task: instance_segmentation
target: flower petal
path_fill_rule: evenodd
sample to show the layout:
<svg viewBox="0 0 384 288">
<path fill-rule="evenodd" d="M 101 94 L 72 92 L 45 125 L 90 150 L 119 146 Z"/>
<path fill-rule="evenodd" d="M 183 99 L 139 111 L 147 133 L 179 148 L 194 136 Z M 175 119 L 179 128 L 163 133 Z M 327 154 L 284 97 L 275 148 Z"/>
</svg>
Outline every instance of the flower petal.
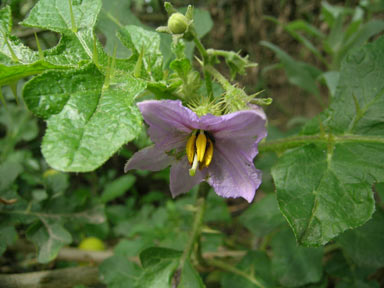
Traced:
<svg viewBox="0 0 384 288">
<path fill-rule="evenodd" d="M 222 145 L 216 147 L 211 165 L 209 167 L 209 175 L 208 182 L 219 196 L 226 197 L 242 197 L 249 202 L 252 202 L 257 188 L 260 186 L 262 177 L 261 176 L 261 172 L 255 168 L 253 162 L 249 160 L 240 153 L 232 151 L 231 147 L 227 147 L 226 145 Z"/>
<path fill-rule="evenodd" d="M 257 143 L 267 135 L 267 132 L 265 127 L 266 119 L 264 112 L 260 108 L 259 110 L 253 109 L 240 111 L 222 116 L 204 115 L 206 116 L 201 117 L 201 123 L 202 129 L 208 130 L 213 136 L 215 140 L 215 146 L 224 145 L 234 153 L 238 152 L 250 162 L 251 162 L 258 152 Z"/>
<path fill-rule="evenodd" d="M 199 120 L 196 114 L 182 105 L 181 101 L 167 100 L 160 101 L 154 100 L 139 102 L 138 106 L 142 114 L 145 121 L 149 126 L 148 132 L 152 141 L 154 142 L 157 147 L 166 151 L 167 151 L 181 145 L 185 142 L 186 144 L 188 134 L 194 129 L 198 128 L 198 124 Z"/>
<path fill-rule="evenodd" d="M 259 141 L 266 136 L 266 130 L 265 126 L 266 120 L 266 116 L 264 112 L 260 109 L 254 109 L 238 111 L 236 112 L 221 116 L 216 116 L 209 114 L 205 115 L 200 118 L 200 129 L 209 131 L 215 135 L 215 137 L 225 138 L 244 137 L 253 137 L 258 136 L 254 139 Z"/>
<path fill-rule="evenodd" d="M 189 171 L 190 166 L 188 162 L 187 157 L 183 157 L 180 161 L 175 162 L 172 166 L 170 172 L 170 188 L 172 196 L 173 197 L 186 193 L 192 189 L 196 185 L 203 181 L 205 177 L 206 173 L 203 171 L 197 170 L 194 176 L 189 175 Z"/>
<path fill-rule="evenodd" d="M 157 146 L 152 145 L 141 150 L 137 152 L 129 159 L 124 168 L 125 173 L 130 170 L 135 169 L 147 170 L 154 171 L 158 171 L 163 169 L 167 167 L 174 161 L 173 157 L 169 156 L 161 150 L 156 147 Z"/>
</svg>

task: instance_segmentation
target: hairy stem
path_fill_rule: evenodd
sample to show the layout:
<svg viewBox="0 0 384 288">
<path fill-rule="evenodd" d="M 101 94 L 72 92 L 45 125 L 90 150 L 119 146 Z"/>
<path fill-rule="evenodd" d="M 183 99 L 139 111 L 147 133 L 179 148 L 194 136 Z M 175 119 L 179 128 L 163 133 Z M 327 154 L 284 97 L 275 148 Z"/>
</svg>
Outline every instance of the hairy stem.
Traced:
<svg viewBox="0 0 384 288">
<path fill-rule="evenodd" d="M 204 182 L 200 184 L 198 194 L 196 206 L 197 206 L 197 210 L 195 216 L 191 235 L 188 242 L 186 247 L 180 260 L 179 268 L 182 269 L 184 266 L 186 260 L 189 259 L 194 248 L 199 239 L 201 232 L 205 210 L 206 202 L 207 194 L 208 196 L 209 187 L 207 183 Z"/>
</svg>

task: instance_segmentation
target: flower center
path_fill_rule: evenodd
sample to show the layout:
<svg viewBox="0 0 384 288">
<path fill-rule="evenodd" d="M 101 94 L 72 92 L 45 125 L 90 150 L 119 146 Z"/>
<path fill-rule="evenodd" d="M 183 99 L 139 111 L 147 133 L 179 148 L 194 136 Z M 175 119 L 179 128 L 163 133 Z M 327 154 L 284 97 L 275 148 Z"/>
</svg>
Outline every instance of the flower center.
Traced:
<svg viewBox="0 0 384 288">
<path fill-rule="evenodd" d="M 187 141 L 186 148 L 186 152 L 189 163 L 192 166 L 189 171 L 190 176 L 194 176 L 196 172 L 198 166 L 200 170 L 209 166 L 212 160 L 213 154 L 213 143 L 211 139 L 207 136 L 205 131 L 200 130 L 198 131 L 194 131 Z"/>
</svg>

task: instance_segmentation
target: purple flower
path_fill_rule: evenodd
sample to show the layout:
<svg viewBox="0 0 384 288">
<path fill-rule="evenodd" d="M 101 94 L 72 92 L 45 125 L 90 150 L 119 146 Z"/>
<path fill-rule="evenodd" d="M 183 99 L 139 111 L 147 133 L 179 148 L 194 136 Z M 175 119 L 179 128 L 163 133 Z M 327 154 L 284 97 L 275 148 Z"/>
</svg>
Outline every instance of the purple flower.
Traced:
<svg viewBox="0 0 384 288">
<path fill-rule="evenodd" d="M 170 189 L 173 197 L 187 192 L 197 184 L 206 180 L 214 189 L 217 194 L 223 197 L 242 197 L 249 202 L 253 200 L 256 189 L 261 185 L 261 172 L 254 167 L 253 159 L 258 153 L 257 145 L 266 135 L 266 117 L 261 108 L 256 107 L 252 109 L 240 111 L 221 116 L 216 116 L 209 114 L 199 117 L 191 110 L 183 106 L 181 102 L 169 100 L 159 101 L 152 100 L 142 102 L 138 104 L 145 121 L 149 126 L 148 133 L 154 145 L 143 149 L 134 154 L 125 166 L 125 172 L 132 169 L 139 169 L 157 171 L 171 165 L 170 178 Z"/>
</svg>

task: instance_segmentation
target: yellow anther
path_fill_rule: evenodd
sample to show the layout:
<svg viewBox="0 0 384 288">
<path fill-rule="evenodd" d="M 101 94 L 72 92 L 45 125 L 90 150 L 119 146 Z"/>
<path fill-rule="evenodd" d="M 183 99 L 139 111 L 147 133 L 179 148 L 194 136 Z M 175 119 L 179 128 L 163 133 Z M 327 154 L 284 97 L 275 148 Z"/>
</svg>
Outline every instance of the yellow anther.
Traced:
<svg viewBox="0 0 384 288">
<path fill-rule="evenodd" d="M 204 167 L 208 167 L 210 164 L 212 160 L 213 156 L 213 143 L 208 137 L 208 146 L 207 146 L 205 154 L 203 163 Z"/>
<path fill-rule="evenodd" d="M 199 162 L 203 162 L 204 157 L 207 143 L 207 138 L 202 130 L 200 130 L 200 132 L 196 140 L 196 147 L 197 157 Z"/>
<path fill-rule="evenodd" d="M 188 140 L 186 146 L 186 152 L 189 164 L 192 165 L 194 156 L 195 154 L 195 143 L 196 137 L 195 133 L 193 133 Z"/>
</svg>

